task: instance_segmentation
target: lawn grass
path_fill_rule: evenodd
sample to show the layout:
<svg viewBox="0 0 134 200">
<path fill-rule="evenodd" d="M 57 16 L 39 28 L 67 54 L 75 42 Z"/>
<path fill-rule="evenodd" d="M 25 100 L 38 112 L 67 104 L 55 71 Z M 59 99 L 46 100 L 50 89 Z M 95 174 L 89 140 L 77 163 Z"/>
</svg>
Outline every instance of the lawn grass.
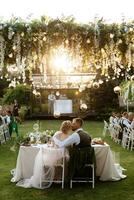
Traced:
<svg viewBox="0 0 134 200">
<path fill-rule="evenodd" d="M 61 185 L 57 184 L 53 184 L 50 189 L 43 190 L 33 189 L 35 188 L 29 189 L 22 188 L 16 186 L 15 183 L 11 183 L 10 180 L 11 179 L 10 170 L 14 168 L 16 164 L 17 155 L 18 153 L 18 149 L 14 152 L 9 149 L 14 143 L 15 138 L 3 145 L 0 146 L 0 200 L 58 200 L 62 199 L 77 200 L 101 200 L 105 199 L 112 200 L 133 200 L 134 198 L 134 157 L 134 153 L 124 149 L 119 145 L 113 142 L 108 135 L 105 137 L 105 141 L 110 144 L 112 150 L 120 153 L 120 162 L 123 167 L 127 169 L 127 179 L 116 182 L 96 182 L 95 189 L 92 189 L 90 184 L 73 184 L 73 189 L 71 190 L 67 185 L 64 190 L 61 189 Z M 90 133 L 92 137 L 102 137 L 103 122 L 85 121 L 84 125 L 84 129 Z M 58 130 L 60 126 L 61 122 L 60 120 L 43 120 L 39 122 L 41 131 L 48 129 Z M 33 124 L 37 121 L 27 121 L 19 125 L 19 131 L 21 135 L 25 135 L 31 131 Z M 15 137 L 15 133 L 14 136 Z"/>
</svg>

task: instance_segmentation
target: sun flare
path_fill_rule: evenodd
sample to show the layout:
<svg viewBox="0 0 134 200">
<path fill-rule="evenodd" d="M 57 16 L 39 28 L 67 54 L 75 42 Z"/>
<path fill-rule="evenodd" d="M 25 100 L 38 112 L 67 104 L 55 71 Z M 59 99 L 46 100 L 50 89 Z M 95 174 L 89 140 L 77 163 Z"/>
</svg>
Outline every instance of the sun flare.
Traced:
<svg viewBox="0 0 134 200">
<path fill-rule="evenodd" d="M 61 72 L 69 73 L 73 71 L 73 60 L 72 60 L 70 55 L 69 54 L 66 49 L 62 48 L 57 48 L 59 49 L 55 49 L 51 60 L 51 64 L 56 71 Z"/>
</svg>

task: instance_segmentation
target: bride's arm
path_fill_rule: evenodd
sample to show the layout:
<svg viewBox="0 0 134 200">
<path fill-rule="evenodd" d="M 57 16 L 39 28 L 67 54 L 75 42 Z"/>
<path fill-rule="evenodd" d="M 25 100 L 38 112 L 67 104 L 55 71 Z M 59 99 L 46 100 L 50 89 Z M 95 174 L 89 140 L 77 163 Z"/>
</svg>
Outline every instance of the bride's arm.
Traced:
<svg viewBox="0 0 134 200">
<path fill-rule="evenodd" d="M 62 141 L 58 140 L 56 136 L 53 136 L 54 143 L 60 147 L 60 148 L 68 146 L 74 144 L 79 144 L 80 140 L 80 138 L 78 134 L 76 133 L 74 133 L 71 135 L 66 139 Z"/>
</svg>

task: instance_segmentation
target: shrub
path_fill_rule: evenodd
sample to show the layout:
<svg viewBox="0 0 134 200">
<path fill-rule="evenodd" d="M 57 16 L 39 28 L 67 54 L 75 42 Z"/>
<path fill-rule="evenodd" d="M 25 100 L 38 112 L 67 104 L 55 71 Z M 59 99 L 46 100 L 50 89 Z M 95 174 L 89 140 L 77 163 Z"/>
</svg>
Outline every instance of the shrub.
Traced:
<svg viewBox="0 0 134 200">
<path fill-rule="evenodd" d="M 30 101 L 27 100 L 27 92 L 28 90 L 30 95 L 30 86 L 26 85 L 27 86 L 23 85 L 19 84 L 21 85 L 18 85 L 14 88 L 8 88 L 5 93 L 3 97 L 3 104 L 11 104 L 14 100 L 15 99 L 17 100 L 20 105 L 27 105 Z"/>
</svg>

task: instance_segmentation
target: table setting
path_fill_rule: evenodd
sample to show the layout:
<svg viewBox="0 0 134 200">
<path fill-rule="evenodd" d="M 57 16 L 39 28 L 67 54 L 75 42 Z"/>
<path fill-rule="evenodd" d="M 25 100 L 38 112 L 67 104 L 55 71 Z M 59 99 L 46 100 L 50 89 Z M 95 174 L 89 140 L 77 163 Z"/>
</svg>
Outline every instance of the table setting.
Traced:
<svg viewBox="0 0 134 200">
<path fill-rule="evenodd" d="M 39 188 L 41 189 L 39 185 L 39 177 L 41 173 L 42 168 L 43 164 L 45 167 L 45 165 L 50 167 L 51 171 L 55 171 L 53 167 L 57 160 L 62 158 L 64 154 L 68 160 L 69 156 L 68 151 L 65 151 L 65 148 L 58 148 L 54 143 L 52 139 L 54 132 L 53 130 L 46 130 L 41 133 L 40 131 L 39 133 L 39 128 L 38 124 L 34 124 L 33 128 L 34 130 L 33 132 L 29 133 L 27 137 L 24 139 L 20 145 L 19 151 L 16 164 L 16 168 L 13 170 L 11 170 L 12 174 L 13 178 L 12 176 L 11 182 L 16 182 L 18 186 L 26 187 L 32 187 Z M 109 145 L 101 138 L 93 138 L 91 143 L 92 147 L 94 147 L 96 162 L 96 175 L 99 179 L 101 181 L 117 181 L 126 178 L 126 175 L 123 174 L 123 169 L 120 165 L 120 163 L 115 163 L 115 160 L 113 154 Z M 35 176 L 36 176 L 36 180 L 38 180 L 38 184 L 34 185 L 30 184 L 28 184 L 27 180 L 31 180 Z M 35 169 L 36 167 L 36 171 L 35 173 Z"/>
</svg>

